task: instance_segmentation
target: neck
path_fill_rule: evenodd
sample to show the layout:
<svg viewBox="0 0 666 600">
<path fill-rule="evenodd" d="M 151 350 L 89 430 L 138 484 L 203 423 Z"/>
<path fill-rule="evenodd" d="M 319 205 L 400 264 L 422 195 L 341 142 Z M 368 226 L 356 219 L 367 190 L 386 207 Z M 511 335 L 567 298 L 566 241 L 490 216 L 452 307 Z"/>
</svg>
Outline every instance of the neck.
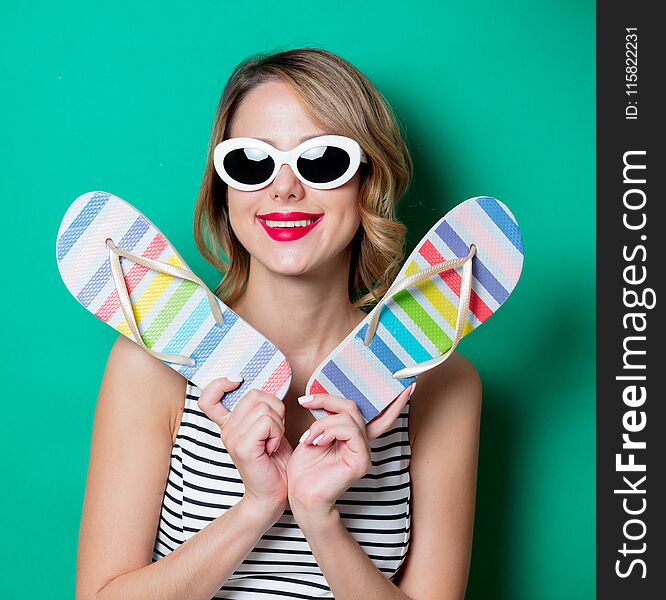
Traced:
<svg viewBox="0 0 666 600">
<path fill-rule="evenodd" d="M 351 256 L 343 254 L 340 258 L 341 263 L 324 265 L 321 269 L 300 275 L 288 275 L 272 272 L 251 257 L 249 277 L 245 292 L 229 307 L 277 346 L 289 360 L 303 364 L 318 364 L 366 316 L 361 310 L 352 308 L 348 292 L 348 280 Z"/>
</svg>

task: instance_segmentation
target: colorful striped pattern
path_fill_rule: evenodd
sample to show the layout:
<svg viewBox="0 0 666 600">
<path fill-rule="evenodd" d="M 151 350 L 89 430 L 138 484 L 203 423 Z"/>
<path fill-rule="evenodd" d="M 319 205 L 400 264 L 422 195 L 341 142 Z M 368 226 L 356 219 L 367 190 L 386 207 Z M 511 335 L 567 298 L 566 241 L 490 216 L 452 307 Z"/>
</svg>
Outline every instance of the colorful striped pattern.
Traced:
<svg viewBox="0 0 666 600">
<path fill-rule="evenodd" d="M 363 342 L 373 310 L 322 363 L 311 377 L 306 388 L 308 394 L 326 393 L 354 400 L 367 423 L 376 416 L 417 378 L 413 377 L 396 380 L 391 376 L 397 371 L 443 354 L 451 347 L 455 332 L 462 271 L 462 267 L 436 275 L 398 293 L 382 307 L 377 330 L 368 348 Z M 473 281 L 468 318 L 463 330 L 464 337 L 492 315 L 507 299 L 519 279 L 523 262 L 523 245 L 521 235 L 514 217 L 505 205 L 492 197 L 476 197 L 461 203 L 436 223 L 411 253 L 396 279 L 401 279 L 437 263 L 466 256 L 472 243 L 478 248 L 472 264 Z M 312 413 L 318 419 L 328 415 L 324 410 L 313 409 Z"/>
<path fill-rule="evenodd" d="M 225 320 L 222 327 L 215 322 L 206 292 L 195 283 L 152 270 L 121 257 L 124 275 L 140 334 L 147 347 L 160 352 L 190 356 L 197 362 L 194 366 L 165 363 L 201 388 L 216 377 L 240 375 L 245 379 L 237 389 L 224 395 L 223 403 L 230 411 L 249 388 L 257 388 L 283 398 L 291 383 L 291 370 L 283 354 L 269 341 L 218 299 Z M 56 256 L 60 273 L 68 289 L 86 309 L 130 339 L 134 340 L 121 309 L 119 298 L 112 275 L 108 249 L 105 240 L 110 236 L 119 248 L 148 258 L 180 267 L 189 268 L 164 236 L 146 217 L 125 201 L 108 193 L 98 191 L 84 194 L 75 200 L 68 209 L 59 228 L 56 245 Z"/>
</svg>

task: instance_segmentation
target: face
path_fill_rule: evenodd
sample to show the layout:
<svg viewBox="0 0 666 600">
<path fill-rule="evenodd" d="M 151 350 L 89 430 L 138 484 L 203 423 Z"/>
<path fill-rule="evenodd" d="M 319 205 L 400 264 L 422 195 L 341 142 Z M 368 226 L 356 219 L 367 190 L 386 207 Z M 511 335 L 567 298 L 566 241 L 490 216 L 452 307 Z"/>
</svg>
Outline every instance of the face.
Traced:
<svg viewBox="0 0 666 600">
<path fill-rule="evenodd" d="M 271 271 L 296 275 L 316 270 L 323 272 L 328 268 L 336 268 L 344 252 L 349 246 L 359 226 L 358 196 L 360 187 L 360 170 L 342 186 L 327 191 L 311 188 L 300 181 L 288 164 L 281 166 L 276 178 L 262 189 L 248 192 L 227 187 L 227 198 L 230 221 L 235 234 L 253 258 Z M 299 104 L 297 98 L 285 83 L 271 81 L 259 85 L 246 96 L 236 111 L 229 137 L 250 137 L 264 139 L 276 148 L 285 151 L 297 146 L 306 137 L 335 133 L 323 130 L 310 120 Z M 286 218 L 292 221 L 319 219 L 313 224 L 291 228 L 277 228 L 275 221 Z M 285 215 L 292 212 L 307 213 L 299 215 Z"/>
</svg>

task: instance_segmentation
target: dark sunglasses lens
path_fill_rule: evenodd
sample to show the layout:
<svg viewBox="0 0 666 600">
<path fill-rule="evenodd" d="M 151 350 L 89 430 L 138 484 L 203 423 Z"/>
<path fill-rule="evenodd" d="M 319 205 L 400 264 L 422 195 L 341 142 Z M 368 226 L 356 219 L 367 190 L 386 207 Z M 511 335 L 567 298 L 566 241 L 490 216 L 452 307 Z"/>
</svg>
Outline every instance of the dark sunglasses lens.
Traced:
<svg viewBox="0 0 666 600">
<path fill-rule="evenodd" d="M 298 170 L 304 178 L 313 183 L 327 183 L 336 180 L 346 172 L 350 164 L 350 156 L 345 150 L 332 146 L 322 146 L 309 149 L 301 154 L 297 161 Z"/>
<path fill-rule="evenodd" d="M 235 180 L 242 184 L 251 185 L 262 183 L 268 179 L 274 170 L 274 161 L 267 153 L 262 150 L 255 148 L 240 148 L 229 152 L 224 158 L 223 162 L 224 168 L 229 175 Z"/>
</svg>

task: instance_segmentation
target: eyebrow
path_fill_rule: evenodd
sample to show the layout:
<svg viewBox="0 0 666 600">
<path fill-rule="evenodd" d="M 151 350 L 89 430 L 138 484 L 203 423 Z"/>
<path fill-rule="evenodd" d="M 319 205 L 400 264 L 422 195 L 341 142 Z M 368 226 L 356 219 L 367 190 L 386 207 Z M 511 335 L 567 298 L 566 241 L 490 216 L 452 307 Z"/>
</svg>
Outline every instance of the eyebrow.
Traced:
<svg viewBox="0 0 666 600">
<path fill-rule="evenodd" d="M 325 135 L 330 135 L 326 133 L 317 133 L 315 134 L 307 135 L 303 136 L 299 139 L 299 143 L 301 143 L 307 140 Z M 265 142 L 275 146 L 276 144 L 273 140 L 262 138 L 255 137 L 255 139 L 257 139 Z"/>
</svg>

